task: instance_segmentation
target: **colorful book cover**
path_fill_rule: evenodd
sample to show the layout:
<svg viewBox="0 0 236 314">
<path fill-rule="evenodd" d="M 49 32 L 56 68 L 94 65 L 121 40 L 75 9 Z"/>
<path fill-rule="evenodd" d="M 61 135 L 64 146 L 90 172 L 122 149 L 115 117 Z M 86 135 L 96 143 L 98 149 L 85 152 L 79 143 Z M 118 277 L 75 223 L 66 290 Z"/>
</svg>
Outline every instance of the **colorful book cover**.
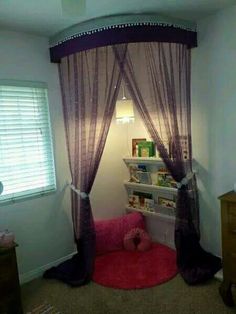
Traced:
<svg viewBox="0 0 236 314">
<path fill-rule="evenodd" d="M 134 164 L 130 164 L 129 167 L 130 178 L 130 182 L 134 182 L 139 183 L 139 179 L 137 174 L 138 170 L 139 172 L 138 165 Z"/>
<path fill-rule="evenodd" d="M 144 184 L 151 185 L 152 183 L 150 172 L 137 171 L 136 174 L 138 179 L 140 183 Z"/>
<path fill-rule="evenodd" d="M 140 208 L 139 196 L 135 195 L 129 195 L 129 200 L 128 198 L 129 206 L 135 208 Z"/>
<path fill-rule="evenodd" d="M 155 211 L 154 200 L 152 199 L 145 198 L 144 201 L 144 206 L 145 210 L 150 211 L 148 212 L 153 212 Z"/>
<path fill-rule="evenodd" d="M 147 193 L 138 191 L 134 191 L 133 194 L 134 195 L 138 197 L 139 199 L 140 208 L 141 206 L 142 208 L 145 207 L 145 199 L 152 199 L 152 195 L 151 193 Z"/>
<path fill-rule="evenodd" d="M 161 168 L 157 173 L 157 185 L 160 186 L 166 187 L 177 188 L 177 184 L 176 182 L 170 174 L 167 169 L 163 168 Z"/>
<path fill-rule="evenodd" d="M 155 149 L 154 142 L 150 141 L 146 141 L 144 142 L 140 142 L 138 145 L 138 156 L 141 157 L 151 157 L 155 156 Z"/>
<path fill-rule="evenodd" d="M 162 197 L 158 197 L 158 205 L 171 208 L 176 208 L 176 202 L 174 200 Z"/>
</svg>

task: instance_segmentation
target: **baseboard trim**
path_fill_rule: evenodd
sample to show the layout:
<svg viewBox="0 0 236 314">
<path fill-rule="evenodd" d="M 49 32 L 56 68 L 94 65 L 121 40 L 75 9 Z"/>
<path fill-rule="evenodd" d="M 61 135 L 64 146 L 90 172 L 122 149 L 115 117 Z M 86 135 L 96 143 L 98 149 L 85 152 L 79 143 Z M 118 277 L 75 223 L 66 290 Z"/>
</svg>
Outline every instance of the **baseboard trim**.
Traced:
<svg viewBox="0 0 236 314">
<path fill-rule="evenodd" d="M 223 269 L 221 268 L 214 276 L 214 278 L 222 282 L 223 280 Z M 216 255 L 217 257 L 221 259 L 222 262 L 222 256 L 218 255 Z"/>
<path fill-rule="evenodd" d="M 214 278 L 220 281 L 223 281 L 223 269 L 221 268 L 215 275 L 214 277 L 216 277 Z"/>
<path fill-rule="evenodd" d="M 71 258 L 77 252 L 74 252 L 70 254 L 59 259 L 42 266 L 30 271 L 19 275 L 20 285 L 21 283 L 21 285 L 30 281 L 41 276 L 46 270 L 63 262 L 66 260 Z"/>
<path fill-rule="evenodd" d="M 20 274 L 19 276 L 20 284 L 22 285 L 36 278 L 41 277 L 46 270 L 63 262 L 66 260 L 71 258 L 77 252 L 73 252 L 73 253 L 58 259 L 54 261 L 42 266 L 35 269 L 26 273 Z M 222 281 L 223 281 L 223 271 L 221 268 L 215 275 L 214 277 L 219 280 Z M 164 240 L 162 244 L 164 244 L 172 248 L 173 249 L 175 249 L 174 245 L 171 244 L 173 243 L 164 243 Z M 218 256 L 218 257 L 222 258 L 219 256 Z M 155 238 L 154 241 L 156 240 Z"/>
</svg>

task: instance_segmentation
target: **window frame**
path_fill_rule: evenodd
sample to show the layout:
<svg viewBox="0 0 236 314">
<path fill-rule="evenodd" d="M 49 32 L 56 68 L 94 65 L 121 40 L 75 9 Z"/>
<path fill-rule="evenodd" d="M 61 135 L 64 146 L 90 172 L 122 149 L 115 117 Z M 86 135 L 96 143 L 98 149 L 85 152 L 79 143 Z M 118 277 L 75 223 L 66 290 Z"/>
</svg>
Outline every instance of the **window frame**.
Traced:
<svg viewBox="0 0 236 314">
<path fill-rule="evenodd" d="M 47 83 L 43 82 L 36 81 L 14 80 L 4 80 L 0 79 L 0 86 L 20 87 L 31 88 L 36 88 L 41 89 L 45 91 L 45 100 L 44 104 L 46 113 L 46 119 L 41 121 L 47 122 L 46 123 L 48 130 L 47 134 L 46 134 L 50 149 L 49 154 L 46 156 L 51 158 L 51 162 L 50 169 L 52 172 L 53 177 L 52 181 L 53 183 L 53 187 L 49 188 L 42 187 L 38 188 L 34 188 L 30 190 L 26 189 L 26 190 L 20 192 L 16 192 L 16 194 L 20 193 L 21 194 L 13 197 L 11 192 L 11 196 L 7 198 L 1 199 L 1 196 L 4 196 L 4 190 L 0 197 L 0 206 L 3 206 L 9 204 L 32 199 L 48 195 L 57 192 L 57 179 L 55 162 L 54 149 L 54 139 L 51 121 L 51 117 L 49 107 L 48 87 Z M 4 181 L 1 177 L 1 172 L 0 174 L 0 180 L 3 184 L 4 189 Z M 42 189 L 39 192 L 38 189 Z M 47 162 L 49 160 L 47 157 Z M 28 193 L 27 191 L 32 191 Z M 45 144 L 45 140 L 43 143 Z"/>
</svg>

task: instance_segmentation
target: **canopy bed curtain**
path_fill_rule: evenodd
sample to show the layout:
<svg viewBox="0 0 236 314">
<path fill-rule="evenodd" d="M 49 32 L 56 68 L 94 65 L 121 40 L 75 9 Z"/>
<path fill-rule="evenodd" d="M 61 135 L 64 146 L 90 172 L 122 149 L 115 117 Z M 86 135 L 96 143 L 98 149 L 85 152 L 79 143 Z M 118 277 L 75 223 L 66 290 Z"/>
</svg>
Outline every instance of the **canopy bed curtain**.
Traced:
<svg viewBox="0 0 236 314">
<path fill-rule="evenodd" d="M 166 166 L 178 184 L 178 194 L 175 237 L 178 267 L 185 281 L 191 284 L 201 282 L 211 277 L 220 267 L 220 260 L 205 251 L 199 245 L 199 222 L 196 179 L 192 171 L 190 80 L 190 48 L 196 46 L 197 38 L 194 29 L 182 21 L 171 22 L 154 15 L 131 15 L 99 19 L 83 23 L 56 36 L 51 42 L 50 54 L 52 62 L 60 62 L 59 67 L 63 104 L 64 117 L 68 151 L 72 181 L 72 212 L 74 231 L 78 252 L 72 259 L 63 263 L 57 267 L 46 271 L 45 277 L 60 279 L 72 285 L 82 285 L 90 280 L 93 272 L 95 236 L 89 196 L 103 151 L 121 81 L 123 79 L 151 137 L 154 141 Z M 181 140 L 185 140 L 189 156 L 185 161 Z"/>
<path fill-rule="evenodd" d="M 59 71 L 61 86 L 65 128 L 69 160 L 70 169 L 72 180 L 71 186 L 72 188 L 71 196 L 72 214 L 75 241 L 77 245 L 78 253 L 72 260 L 65 262 L 56 268 L 53 268 L 45 273 L 45 278 L 55 277 L 75 286 L 81 285 L 90 281 L 93 273 L 93 266 L 95 254 L 95 237 L 94 226 L 89 196 L 98 168 L 103 151 L 114 110 L 115 104 L 121 81 L 121 73 L 113 52 L 111 47 L 107 46 L 82 52 L 63 58 L 59 66 Z"/>
<path fill-rule="evenodd" d="M 191 52 L 186 45 L 173 43 L 136 43 L 128 44 L 128 46 L 118 45 L 113 46 L 114 53 L 119 63 L 123 77 L 130 94 L 151 137 L 155 143 L 162 159 L 172 176 L 177 182 L 178 190 L 176 214 L 175 235 L 175 241 L 177 253 L 177 263 L 181 274 L 187 283 L 191 284 L 201 282 L 211 277 L 220 267 L 220 260 L 216 258 L 202 249 L 199 244 L 199 214 L 196 179 L 192 169 L 191 117 L 190 86 Z M 188 157 L 183 151 L 186 146 Z M 184 141 L 185 146 L 180 145 Z M 124 50 L 126 51 L 124 59 Z M 184 156 L 187 157 L 185 161 Z"/>
</svg>

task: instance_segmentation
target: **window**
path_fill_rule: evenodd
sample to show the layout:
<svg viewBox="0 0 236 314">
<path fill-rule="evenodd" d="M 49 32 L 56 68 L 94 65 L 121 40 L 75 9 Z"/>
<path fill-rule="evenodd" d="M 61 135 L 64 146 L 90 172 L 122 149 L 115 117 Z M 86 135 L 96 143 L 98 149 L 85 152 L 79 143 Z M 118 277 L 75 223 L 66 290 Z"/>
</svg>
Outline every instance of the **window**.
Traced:
<svg viewBox="0 0 236 314">
<path fill-rule="evenodd" d="M 46 193 L 56 190 L 56 185 L 51 133 L 48 105 L 47 88 L 44 83 L 18 82 L 10 82 L 0 81 L 0 180 L 3 184 L 4 188 L 3 192 L 0 196 L 0 202 L 18 199 Z"/>
</svg>

